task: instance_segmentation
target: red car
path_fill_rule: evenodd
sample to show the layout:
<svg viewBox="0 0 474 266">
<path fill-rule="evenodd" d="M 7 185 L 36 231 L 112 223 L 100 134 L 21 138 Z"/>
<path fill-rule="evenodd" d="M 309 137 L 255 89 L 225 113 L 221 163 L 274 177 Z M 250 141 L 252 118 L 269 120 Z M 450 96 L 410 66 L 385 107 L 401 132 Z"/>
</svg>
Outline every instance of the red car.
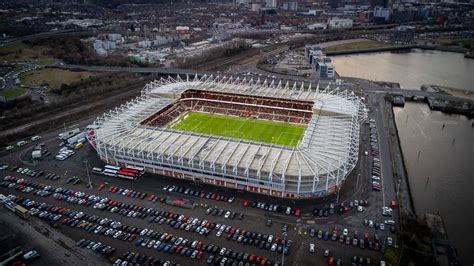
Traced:
<svg viewBox="0 0 474 266">
<path fill-rule="evenodd" d="M 301 212 L 299 208 L 296 208 L 295 211 L 295 215 L 296 217 L 300 217 L 301 213 Z"/>
<path fill-rule="evenodd" d="M 334 258 L 333 257 L 329 257 L 328 264 L 329 266 L 333 266 L 335 262 L 334 263 Z"/>
<path fill-rule="evenodd" d="M 247 207 L 248 206 L 250 205 L 250 201 L 246 200 L 243 201 L 243 206 Z"/>
<path fill-rule="evenodd" d="M 390 204 L 390 208 L 395 209 L 397 206 L 397 204 L 395 200 L 392 200 Z"/>
<path fill-rule="evenodd" d="M 255 258 L 255 254 L 254 256 L 253 254 L 249 256 L 248 261 L 251 263 L 253 263 Z"/>
<path fill-rule="evenodd" d="M 370 233 L 366 232 L 364 234 L 364 241 L 367 242 L 368 242 L 369 238 L 369 234 Z"/>
<path fill-rule="evenodd" d="M 196 249 L 199 250 L 201 250 L 202 246 L 202 244 L 204 243 L 200 242 L 196 245 Z"/>
<path fill-rule="evenodd" d="M 201 251 L 200 250 L 196 258 L 196 259 L 200 260 L 203 256 L 203 252 Z"/>
<path fill-rule="evenodd" d="M 99 192 L 100 191 L 105 187 L 105 184 L 100 184 L 98 188 Z"/>
</svg>

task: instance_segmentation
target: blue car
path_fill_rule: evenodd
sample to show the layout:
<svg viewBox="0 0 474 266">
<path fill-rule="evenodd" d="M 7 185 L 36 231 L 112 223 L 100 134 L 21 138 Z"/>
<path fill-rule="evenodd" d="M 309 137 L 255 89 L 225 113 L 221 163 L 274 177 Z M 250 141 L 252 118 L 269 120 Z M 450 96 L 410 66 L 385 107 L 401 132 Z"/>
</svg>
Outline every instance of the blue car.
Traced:
<svg viewBox="0 0 474 266">
<path fill-rule="evenodd" d="M 136 241 L 136 246 L 140 246 L 143 241 L 143 239 L 141 238 Z"/>
<path fill-rule="evenodd" d="M 164 253 L 168 253 L 171 247 L 170 245 L 166 245 L 164 249 L 163 250 Z"/>
<path fill-rule="evenodd" d="M 157 250 L 160 251 L 162 251 L 166 245 L 167 244 L 162 243 L 158 246 Z"/>
</svg>

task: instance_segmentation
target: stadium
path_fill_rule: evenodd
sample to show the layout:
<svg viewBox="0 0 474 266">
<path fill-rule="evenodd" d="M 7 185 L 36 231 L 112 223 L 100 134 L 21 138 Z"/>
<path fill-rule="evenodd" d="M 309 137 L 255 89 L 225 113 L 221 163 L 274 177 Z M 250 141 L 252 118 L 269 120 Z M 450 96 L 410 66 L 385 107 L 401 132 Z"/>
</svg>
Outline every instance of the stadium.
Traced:
<svg viewBox="0 0 474 266">
<path fill-rule="evenodd" d="M 146 85 L 140 96 L 98 117 L 88 128 L 87 138 L 101 159 L 108 164 L 144 168 L 146 172 L 284 198 L 315 198 L 334 193 L 357 164 L 360 125 L 367 117 L 367 111 L 361 99 L 351 92 L 327 87 L 323 89 L 309 85 L 270 80 L 265 80 L 205 75 L 201 77 L 171 78 L 157 80 Z"/>
</svg>

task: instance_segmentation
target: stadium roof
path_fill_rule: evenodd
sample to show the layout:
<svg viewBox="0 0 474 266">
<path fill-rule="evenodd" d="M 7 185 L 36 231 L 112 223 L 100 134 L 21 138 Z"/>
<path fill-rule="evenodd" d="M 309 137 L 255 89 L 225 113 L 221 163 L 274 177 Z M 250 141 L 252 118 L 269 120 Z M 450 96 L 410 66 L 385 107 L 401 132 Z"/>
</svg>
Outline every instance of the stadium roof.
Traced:
<svg viewBox="0 0 474 266">
<path fill-rule="evenodd" d="M 323 183 L 326 188 L 338 184 L 357 163 L 359 135 L 359 124 L 367 117 L 366 108 L 359 98 L 351 92 L 336 89 L 313 87 L 311 85 L 283 83 L 281 81 L 245 79 L 222 76 L 204 76 L 200 78 L 196 77 L 184 80 L 169 78 L 155 81 L 146 85 L 141 96 L 105 114 L 94 122 L 98 153 L 103 157 L 114 159 L 126 155 L 139 158 L 145 161 L 157 161 L 167 165 L 173 165 L 223 173 L 238 176 L 244 176 L 266 181 L 292 186 L 286 181 L 297 181 L 294 190 L 301 193 L 300 182 L 313 182 L 312 192 Z M 229 138 L 204 135 L 165 128 L 149 127 L 139 123 L 179 98 L 180 94 L 188 89 L 225 92 L 257 96 L 264 96 L 298 100 L 313 101 L 313 115 L 299 146 L 293 148 Z"/>
</svg>

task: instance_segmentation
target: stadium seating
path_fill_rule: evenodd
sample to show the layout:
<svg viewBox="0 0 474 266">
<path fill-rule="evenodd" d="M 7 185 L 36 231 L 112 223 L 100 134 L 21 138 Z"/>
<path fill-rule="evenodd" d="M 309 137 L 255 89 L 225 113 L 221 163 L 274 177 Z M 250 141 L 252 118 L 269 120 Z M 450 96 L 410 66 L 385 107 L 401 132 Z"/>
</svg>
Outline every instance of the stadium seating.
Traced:
<svg viewBox="0 0 474 266">
<path fill-rule="evenodd" d="M 312 102 L 256 96 L 207 91 L 193 90 L 187 90 L 181 94 L 181 97 L 174 103 L 165 107 L 154 115 L 144 121 L 142 124 L 150 126 L 161 127 L 165 126 L 180 116 L 184 111 L 195 111 L 244 117 L 254 118 L 300 124 L 307 124 L 311 120 L 312 114 Z"/>
</svg>

